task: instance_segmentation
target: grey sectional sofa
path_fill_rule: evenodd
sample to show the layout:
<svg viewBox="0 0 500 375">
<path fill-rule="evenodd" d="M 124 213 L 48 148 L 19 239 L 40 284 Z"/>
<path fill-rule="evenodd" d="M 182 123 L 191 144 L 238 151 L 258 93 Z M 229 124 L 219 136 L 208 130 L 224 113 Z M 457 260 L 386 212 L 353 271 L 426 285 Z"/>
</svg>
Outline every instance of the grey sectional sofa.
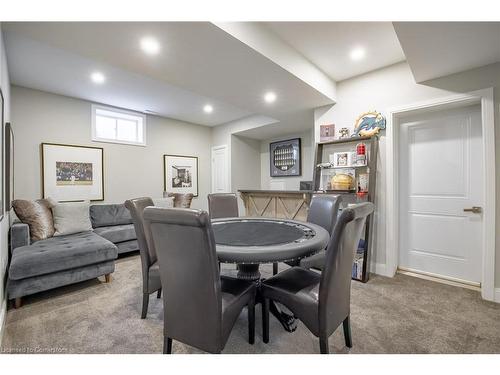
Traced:
<svg viewBox="0 0 500 375">
<path fill-rule="evenodd" d="M 109 276 L 114 270 L 114 262 L 118 254 L 138 250 L 138 245 L 130 214 L 123 204 L 90 205 L 90 217 L 94 231 L 83 232 L 64 236 L 53 237 L 31 243 L 28 224 L 16 223 L 11 226 L 10 233 L 10 239 L 11 259 L 7 287 L 8 298 L 15 300 L 16 307 L 21 306 L 21 298 L 28 295 L 98 277 L 104 275 L 108 283 Z"/>
<path fill-rule="evenodd" d="M 137 239 L 131 215 L 124 204 L 105 204 L 101 205 L 90 205 L 90 219 L 95 233 L 115 244 L 117 248 L 118 254 L 139 250 Z"/>
</svg>

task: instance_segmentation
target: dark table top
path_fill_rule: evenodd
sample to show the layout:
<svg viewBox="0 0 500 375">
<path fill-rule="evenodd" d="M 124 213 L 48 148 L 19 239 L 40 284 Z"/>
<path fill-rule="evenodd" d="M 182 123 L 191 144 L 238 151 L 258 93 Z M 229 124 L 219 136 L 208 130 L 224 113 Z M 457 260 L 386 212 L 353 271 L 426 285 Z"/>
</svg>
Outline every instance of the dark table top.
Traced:
<svg viewBox="0 0 500 375">
<path fill-rule="evenodd" d="M 235 218 L 216 219 L 212 221 L 218 257 L 221 262 L 244 264 L 270 263 L 295 259 L 314 254 L 327 246 L 329 235 L 325 229 L 315 224 L 292 220 L 282 219 L 247 217 Z"/>
</svg>

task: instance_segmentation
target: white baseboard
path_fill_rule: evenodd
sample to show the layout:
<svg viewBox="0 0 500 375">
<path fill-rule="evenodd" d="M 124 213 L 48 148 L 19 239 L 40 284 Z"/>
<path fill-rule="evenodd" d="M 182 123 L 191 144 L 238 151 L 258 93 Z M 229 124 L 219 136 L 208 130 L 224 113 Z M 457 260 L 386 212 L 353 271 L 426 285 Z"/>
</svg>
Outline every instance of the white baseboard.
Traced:
<svg viewBox="0 0 500 375">
<path fill-rule="evenodd" d="M 393 277 L 394 275 L 392 274 L 388 274 L 386 264 L 384 263 L 374 263 L 372 262 L 370 266 L 370 272 L 383 276 L 389 277 Z"/>
<path fill-rule="evenodd" d="M 1 300 L 0 309 L 0 347 L 1 347 L 3 339 L 4 330 L 5 326 L 6 315 L 7 311 L 7 302 L 5 298 L 2 302 Z"/>
<path fill-rule="evenodd" d="M 494 302 L 500 303 L 500 288 L 495 288 L 494 293 Z"/>
</svg>

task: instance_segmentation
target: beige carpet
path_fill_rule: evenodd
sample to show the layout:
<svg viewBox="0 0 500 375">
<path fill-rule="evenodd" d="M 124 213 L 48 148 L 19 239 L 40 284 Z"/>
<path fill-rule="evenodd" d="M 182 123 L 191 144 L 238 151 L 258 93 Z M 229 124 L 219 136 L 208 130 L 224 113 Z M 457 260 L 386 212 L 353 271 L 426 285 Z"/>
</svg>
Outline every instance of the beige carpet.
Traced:
<svg viewBox="0 0 500 375">
<path fill-rule="evenodd" d="M 21 309 L 8 311 L 1 352 L 72 353 L 162 353 L 162 302 L 152 294 L 147 320 L 140 320 L 141 294 L 140 261 L 137 254 L 118 260 L 112 282 L 106 285 L 102 280 L 93 280 L 28 297 Z M 353 347 L 350 353 L 500 353 L 500 304 L 482 301 L 478 292 L 399 275 L 392 279 L 375 276 L 366 284 L 352 282 L 352 321 Z M 256 315 L 256 343 L 252 346 L 247 343 L 246 312 L 242 312 L 223 353 L 319 353 L 319 342 L 301 323 L 294 333 L 285 332 L 275 318 L 271 316 L 270 344 L 263 344 L 261 333 L 261 313 L 259 304 Z M 343 340 L 342 330 L 338 329 L 330 339 L 330 350 L 334 353 L 347 353 Z M 195 349 L 174 341 L 174 353 L 200 353 Z M 263 274 L 269 275 L 270 267 L 264 267 Z"/>
</svg>

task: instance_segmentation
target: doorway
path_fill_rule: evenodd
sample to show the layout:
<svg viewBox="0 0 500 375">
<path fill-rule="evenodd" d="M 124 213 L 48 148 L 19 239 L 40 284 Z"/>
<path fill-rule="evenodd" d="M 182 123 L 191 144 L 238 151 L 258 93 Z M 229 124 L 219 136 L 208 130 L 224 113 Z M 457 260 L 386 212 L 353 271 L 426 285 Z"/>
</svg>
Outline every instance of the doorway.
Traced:
<svg viewBox="0 0 500 375">
<path fill-rule="evenodd" d="M 400 191 L 399 181 L 400 147 L 399 142 L 400 124 L 411 116 L 430 114 L 431 112 L 442 111 L 479 105 L 482 136 L 481 135 L 482 153 L 481 158 L 483 166 L 483 201 L 481 219 L 483 223 L 480 243 L 481 261 L 481 277 L 480 286 L 482 299 L 500 302 L 500 293 L 495 292 L 495 262 L 496 210 L 496 179 L 494 103 L 493 88 L 489 88 L 467 93 L 460 93 L 445 97 L 437 98 L 393 108 L 387 109 L 386 152 L 386 200 L 384 220 L 385 228 L 385 249 L 377 249 L 385 258 L 385 262 L 377 266 L 378 273 L 390 277 L 394 276 L 400 264 L 400 256 L 399 251 L 401 234 L 400 229 Z M 439 152 L 434 159 L 437 160 L 441 152 Z M 464 206 L 463 208 L 473 208 L 470 206 Z"/>
<path fill-rule="evenodd" d="M 225 193 L 230 192 L 229 173 L 228 150 L 227 144 L 218 146 L 212 147 L 212 169 L 211 167 L 212 175 L 212 193 Z"/>
</svg>

